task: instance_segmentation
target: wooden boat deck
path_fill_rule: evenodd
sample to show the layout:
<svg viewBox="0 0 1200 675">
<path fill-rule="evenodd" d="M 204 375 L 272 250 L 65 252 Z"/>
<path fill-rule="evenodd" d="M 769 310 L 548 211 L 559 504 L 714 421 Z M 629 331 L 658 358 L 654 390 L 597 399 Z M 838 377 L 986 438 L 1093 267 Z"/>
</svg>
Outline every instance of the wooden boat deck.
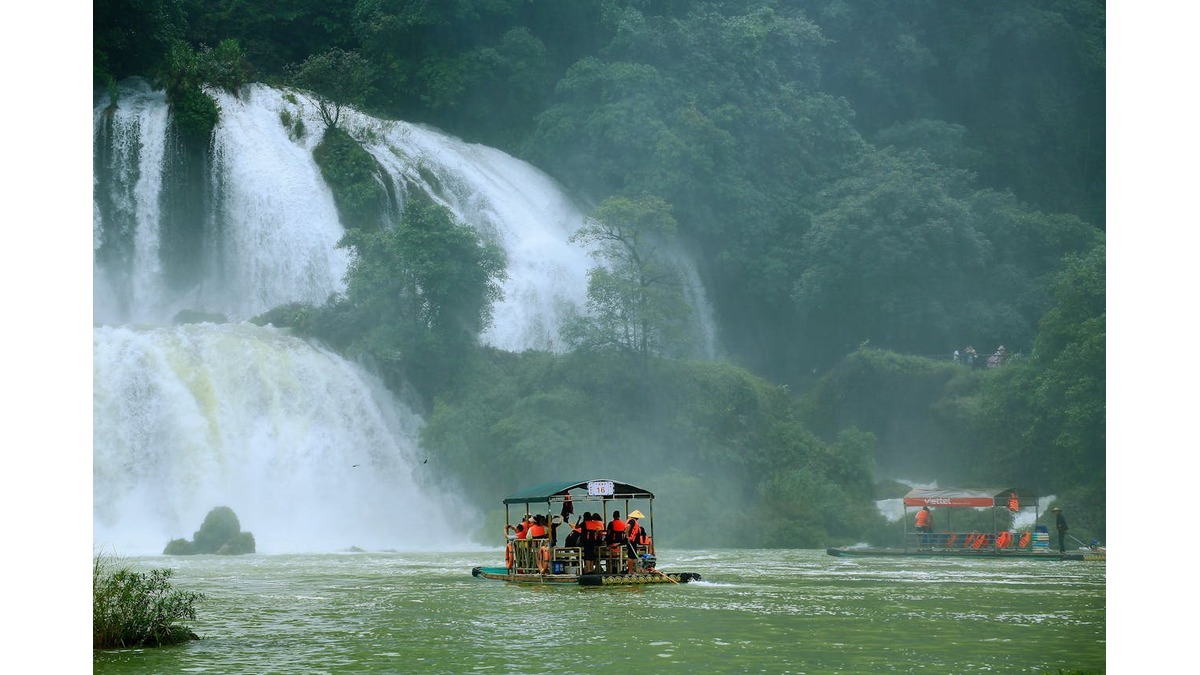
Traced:
<svg viewBox="0 0 1200 675">
<path fill-rule="evenodd" d="M 678 573 L 644 572 L 632 574 L 529 574 L 525 573 L 511 574 L 503 567 L 477 567 L 472 570 L 472 576 L 516 583 L 562 585 L 606 586 L 619 585 L 680 584 L 700 579 L 699 573 Z"/>
</svg>

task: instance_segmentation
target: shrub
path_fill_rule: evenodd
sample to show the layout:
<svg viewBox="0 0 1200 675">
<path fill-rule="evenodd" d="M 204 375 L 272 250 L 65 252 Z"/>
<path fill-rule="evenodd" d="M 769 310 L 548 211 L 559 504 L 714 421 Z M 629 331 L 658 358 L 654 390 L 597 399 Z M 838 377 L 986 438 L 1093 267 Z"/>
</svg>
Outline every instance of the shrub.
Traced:
<svg viewBox="0 0 1200 675">
<path fill-rule="evenodd" d="M 181 91 L 171 102 L 171 110 L 180 131 L 186 138 L 201 144 L 206 144 L 219 121 L 220 109 L 216 102 L 207 94 L 198 88 L 189 88 Z"/>
<path fill-rule="evenodd" d="M 191 629 L 178 622 L 196 619 L 195 605 L 204 599 L 203 594 L 173 589 L 170 582 L 173 569 L 154 569 L 147 572 L 136 572 L 125 566 L 118 566 L 111 559 L 96 554 L 93 563 L 93 649 L 138 647 L 177 644 L 199 638 Z"/>
</svg>

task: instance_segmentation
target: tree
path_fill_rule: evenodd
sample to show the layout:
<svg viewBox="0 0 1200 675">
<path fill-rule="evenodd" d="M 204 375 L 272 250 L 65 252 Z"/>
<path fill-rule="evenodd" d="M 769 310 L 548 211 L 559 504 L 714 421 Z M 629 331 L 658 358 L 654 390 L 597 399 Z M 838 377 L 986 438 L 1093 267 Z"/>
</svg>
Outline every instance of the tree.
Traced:
<svg viewBox="0 0 1200 675">
<path fill-rule="evenodd" d="M 595 209 L 584 226 L 571 236 L 570 241 L 590 248 L 589 252 L 599 264 L 588 272 L 588 316 L 568 333 L 568 339 L 577 347 L 620 350 L 635 356 L 644 367 L 650 355 L 668 353 L 686 339 L 686 326 L 691 311 L 683 293 L 683 280 L 667 249 L 673 242 L 676 226 L 668 204 L 659 197 L 644 196 L 637 199 L 613 196 Z"/>
<path fill-rule="evenodd" d="M 319 112 L 327 127 L 338 127 L 343 106 L 362 107 L 370 95 L 373 75 L 373 66 L 356 52 L 335 48 L 319 54 L 311 55 L 300 64 L 288 67 L 289 81 L 295 86 L 311 91 L 316 99 Z"/>
<path fill-rule="evenodd" d="M 1053 449 L 1048 468 L 1058 487 L 1079 483 L 1103 486 L 1106 474 L 1106 308 L 1105 247 L 1102 243 L 1087 253 L 1070 256 L 1064 269 L 1057 276 L 1051 290 L 1052 305 L 1039 324 L 1039 333 L 1034 345 L 1032 359 L 1039 369 L 1032 402 L 1036 413 L 1032 431 L 1040 447 Z"/>
<path fill-rule="evenodd" d="M 407 198 L 400 223 L 394 228 L 375 231 L 349 230 L 340 244 L 352 250 L 352 259 L 347 274 L 347 295 L 329 311 L 346 314 L 363 329 L 349 351 L 369 354 L 393 374 L 404 378 L 430 397 L 462 366 L 464 354 L 475 345 L 479 334 L 490 325 L 493 304 L 504 295 L 500 284 L 506 277 L 506 261 L 502 248 L 481 238 L 470 226 L 456 221 L 449 210 L 419 193 Z"/>
<path fill-rule="evenodd" d="M 220 117 L 220 109 L 215 100 L 203 91 L 203 86 L 206 82 L 205 63 L 199 54 L 182 40 L 172 40 L 162 60 L 158 63 L 154 80 L 156 86 L 165 89 L 175 124 L 187 140 L 205 146 Z"/>
<path fill-rule="evenodd" d="M 114 86 L 116 81 L 132 76 L 145 76 L 154 69 L 167 52 L 173 42 L 183 37 L 183 28 L 187 22 L 179 4 L 171 0 L 94 0 L 92 7 L 93 29 L 93 85 L 98 86 Z"/>
<path fill-rule="evenodd" d="M 804 237 L 803 270 L 795 283 L 793 297 L 800 312 L 808 319 L 809 333 L 835 357 L 866 340 L 882 347 L 923 354 L 955 344 L 955 338 L 965 334 L 962 318 L 984 281 L 992 246 L 979 232 L 968 200 L 962 198 L 970 175 L 935 165 L 923 152 L 899 153 L 886 149 L 866 159 L 855 176 L 839 182 L 824 193 L 826 207 L 814 215 L 811 227 Z"/>
</svg>

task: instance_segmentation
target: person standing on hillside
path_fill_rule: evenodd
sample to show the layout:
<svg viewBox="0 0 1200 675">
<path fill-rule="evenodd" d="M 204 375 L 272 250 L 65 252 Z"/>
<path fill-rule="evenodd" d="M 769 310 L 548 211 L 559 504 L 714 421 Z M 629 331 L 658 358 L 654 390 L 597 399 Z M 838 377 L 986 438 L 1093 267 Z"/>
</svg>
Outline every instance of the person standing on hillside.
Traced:
<svg viewBox="0 0 1200 675">
<path fill-rule="evenodd" d="M 1051 509 L 1056 515 L 1056 528 L 1058 533 L 1058 537 L 1060 553 L 1065 553 L 1065 542 L 1066 534 L 1069 528 L 1060 508 L 1056 506 Z"/>
</svg>

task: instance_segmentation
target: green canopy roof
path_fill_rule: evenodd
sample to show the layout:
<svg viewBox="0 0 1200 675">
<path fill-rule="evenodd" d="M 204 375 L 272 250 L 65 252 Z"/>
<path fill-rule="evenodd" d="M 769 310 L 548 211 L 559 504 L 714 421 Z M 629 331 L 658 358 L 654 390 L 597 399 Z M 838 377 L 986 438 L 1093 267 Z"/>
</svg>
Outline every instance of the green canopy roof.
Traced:
<svg viewBox="0 0 1200 675">
<path fill-rule="evenodd" d="M 550 497 L 567 495 L 570 490 L 576 489 L 586 491 L 590 483 L 611 482 L 613 486 L 613 498 L 653 498 L 653 494 L 649 491 L 631 484 L 606 478 L 577 481 L 561 481 L 544 483 L 527 488 L 512 494 L 504 499 L 503 504 L 525 504 L 550 501 Z"/>
</svg>

